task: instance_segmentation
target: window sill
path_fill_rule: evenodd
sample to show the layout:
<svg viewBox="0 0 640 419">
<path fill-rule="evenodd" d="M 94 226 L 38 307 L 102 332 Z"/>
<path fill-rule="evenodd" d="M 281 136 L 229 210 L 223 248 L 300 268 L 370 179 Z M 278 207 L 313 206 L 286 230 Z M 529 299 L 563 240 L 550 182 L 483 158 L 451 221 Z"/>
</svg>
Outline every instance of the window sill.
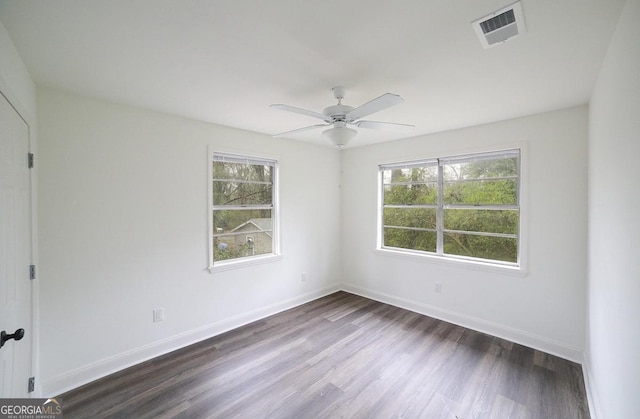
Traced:
<svg viewBox="0 0 640 419">
<path fill-rule="evenodd" d="M 229 261 L 219 262 L 216 264 L 207 268 L 210 273 L 222 272 L 232 270 L 239 269 L 247 267 L 269 263 L 278 261 L 282 259 L 282 254 L 269 254 L 271 255 L 260 256 L 245 258 Z"/>
<path fill-rule="evenodd" d="M 426 254 L 422 253 L 382 248 L 379 248 L 374 251 L 387 257 L 402 258 L 450 266 L 455 266 L 463 268 L 504 274 L 522 277 L 527 276 L 527 271 L 521 266 L 505 265 L 501 264 L 453 257 Z"/>
</svg>

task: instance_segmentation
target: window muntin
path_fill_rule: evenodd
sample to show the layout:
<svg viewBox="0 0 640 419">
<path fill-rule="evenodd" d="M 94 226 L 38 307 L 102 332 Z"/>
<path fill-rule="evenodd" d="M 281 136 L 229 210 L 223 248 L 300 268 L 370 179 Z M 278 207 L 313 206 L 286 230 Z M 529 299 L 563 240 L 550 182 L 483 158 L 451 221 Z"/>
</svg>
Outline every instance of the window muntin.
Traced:
<svg viewBox="0 0 640 419">
<path fill-rule="evenodd" d="M 519 252 L 520 210 L 519 206 L 520 150 L 509 150 L 499 152 L 457 156 L 380 166 L 381 180 L 381 247 L 388 249 L 403 249 L 455 258 L 476 259 L 502 264 L 519 265 Z"/>
<path fill-rule="evenodd" d="M 211 267 L 261 256 L 277 254 L 276 229 L 276 197 L 277 161 L 213 152 L 211 164 L 211 217 L 212 235 L 210 255 Z"/>
</svg>

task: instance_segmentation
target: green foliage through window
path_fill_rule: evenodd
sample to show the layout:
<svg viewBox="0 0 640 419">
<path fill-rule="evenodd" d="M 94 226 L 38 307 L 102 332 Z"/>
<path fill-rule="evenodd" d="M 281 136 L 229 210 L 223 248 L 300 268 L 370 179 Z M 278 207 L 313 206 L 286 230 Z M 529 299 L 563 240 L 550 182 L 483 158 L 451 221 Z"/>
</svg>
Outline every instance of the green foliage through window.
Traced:
<svg viewBox="0 0 640 419">
<path fill-rule="evenodd" d="M 449 157 L 437 159 L 380 166 L 382 185 L 382 247 L 414 250 L 449 256 L 479 259 L 515 264 L 519 263 L 519 246 L 520 212 L 519 205 L 520 153 L 518 149 L 498 152 Z"/>
</svg>

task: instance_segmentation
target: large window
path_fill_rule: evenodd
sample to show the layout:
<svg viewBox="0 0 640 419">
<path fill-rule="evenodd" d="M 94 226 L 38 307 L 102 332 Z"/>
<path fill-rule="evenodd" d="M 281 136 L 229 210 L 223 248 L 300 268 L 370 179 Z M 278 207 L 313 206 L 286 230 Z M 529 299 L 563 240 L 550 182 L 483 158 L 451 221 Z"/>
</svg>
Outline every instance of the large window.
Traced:
<svg viewBox="0 0 640 419">
<path fill-rule="evenodd" d="M 498 152 L 447 157 L 380 166 L 381 185 L 381 210 L 380 247 L 389 249 L 430 254 L 461 259 L 481 260 L 508 265 L 519 265 L 520 246 L 519 242 L 520 220 L 519 192 L 520 178 L 520 153 L 518 149 Z"/>
<path fill-rule="evenodd" d="M 211 267 L 223 265 L 242 260 L 247 260 L 277 254 L 276 193 L 277 166 L 276 161 L 214 152 L 211 163 L 211 235 Z"/>
</svg>

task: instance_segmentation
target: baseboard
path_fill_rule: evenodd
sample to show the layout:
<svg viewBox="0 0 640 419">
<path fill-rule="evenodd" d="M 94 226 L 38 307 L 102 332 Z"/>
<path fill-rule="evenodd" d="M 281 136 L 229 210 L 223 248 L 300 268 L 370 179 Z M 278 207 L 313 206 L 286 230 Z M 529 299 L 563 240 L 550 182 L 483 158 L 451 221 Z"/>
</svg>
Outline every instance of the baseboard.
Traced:
<svg viewBox="0 0 640 419">
<path fill-rule="evenodd" d="M 582 367 L 586 393 L 589 410 L 591 419 L 597 419 L 603 417 L 600 413 L 599 406 L 594 385 L 594 382 L 591 371 L 591 363 L 590 358 L 588 352 L 585 352 Z"/>
<path fill-rule="evenodd" d="M 582 364 L 583 353 L 582 349 L 574 347 L 552 340 L 513 328 L 471 316 L 443 309 L 423 303 L 402 298 L 354 285 L 343 283 L 341 288 L 345 291 L 388 304 L 445 321 L 474 330 L 504 339 L 552 354 L 571 361 Z"/>
<path fill-rule="evenodd" d="M 226 319 L 172 336 L 98 361 L 55 377 L 42 383 L 42 391 L 43 397 L 53 397 L 95 380 L 156 357 L 215 336 L 236 328 L 306 303 L 338 291 L 342 288 L 337 283 L 331 286 L 300 295 L 290 299 Z"/>
</svg>

